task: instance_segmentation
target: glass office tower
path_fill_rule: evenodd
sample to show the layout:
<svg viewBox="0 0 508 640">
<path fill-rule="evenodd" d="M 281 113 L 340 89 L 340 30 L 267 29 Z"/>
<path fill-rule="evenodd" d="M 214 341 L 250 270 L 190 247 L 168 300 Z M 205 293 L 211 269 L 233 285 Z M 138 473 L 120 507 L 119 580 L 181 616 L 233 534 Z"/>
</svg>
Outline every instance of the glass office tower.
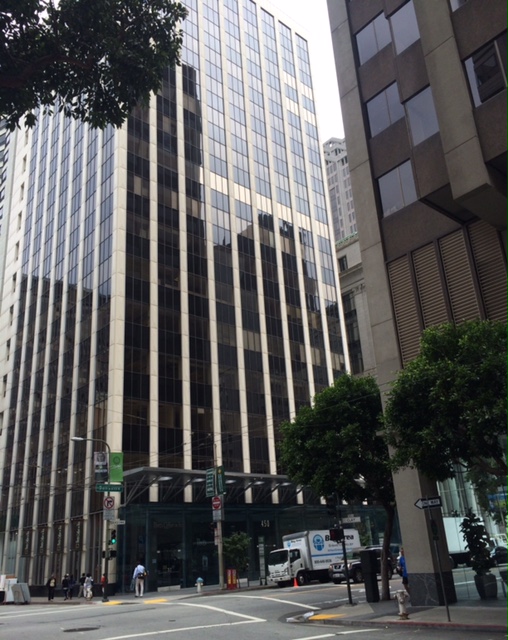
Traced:
<svg viewBox="0 0 508 640">
<path fill-rule="evenodd" d="M 226 472 L 225 530 L 246 530 L 252 538 L 253 568 L 259 544 L 279 542 L 281 533 L 323 523 L 319 499 L 289 482 L 277 462 L 278 426 L 345 371 L 343 321 L 331 227 L 328 219 L 307 41 L 286 24 L 252 0 L 187 0 L 182 65 L 165 73 L 161 90 L 147 109 L 135 109 L 123 129 L 98 131 L 59 116 L 41 116 L 32 132 L 16 132 L 9 161 L 15 162 L 1 320 L 1 474 L 0 531 L 1 571 L 30 584 L 44 584 L 50 572 L 100 575 L 105 540 L 103 494 L 95 491 L 92 464 L 94 451 L 124 452 L 125 491 L 115 494 L 115 514 L 120 520 L 116 557 L 110 560 L 110 581 L 123 586 L 139 558 L 151 569 L 152 586 L 194 583 L 196 570 L 215 578 L 216 565 L 211 506 L 204 488 L 206 470 L 222 464 Z"/>
</svg>

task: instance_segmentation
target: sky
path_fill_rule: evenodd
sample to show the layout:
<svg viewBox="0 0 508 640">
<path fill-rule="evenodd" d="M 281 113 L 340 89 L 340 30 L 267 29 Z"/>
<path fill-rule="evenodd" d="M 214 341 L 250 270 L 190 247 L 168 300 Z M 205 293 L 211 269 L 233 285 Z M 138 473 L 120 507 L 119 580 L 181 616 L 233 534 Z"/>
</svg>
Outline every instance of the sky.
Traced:
<svg viewBox="0 0 508 640">
<path fill-rule="evenodd" d="M 301 35 L 307 39 L 309 47 L 319 132 L 320 142 L 323 143 L 332 137 L 341 138 L 344 134 L 333 52 L 326 0 L 259 0 L 259 4 L 269 10 L 269 4 L 277 10 L 277 16 L 283 19 L 284 14 L 290 17 L 296 27 L 301 26 Z"/>
</svg>

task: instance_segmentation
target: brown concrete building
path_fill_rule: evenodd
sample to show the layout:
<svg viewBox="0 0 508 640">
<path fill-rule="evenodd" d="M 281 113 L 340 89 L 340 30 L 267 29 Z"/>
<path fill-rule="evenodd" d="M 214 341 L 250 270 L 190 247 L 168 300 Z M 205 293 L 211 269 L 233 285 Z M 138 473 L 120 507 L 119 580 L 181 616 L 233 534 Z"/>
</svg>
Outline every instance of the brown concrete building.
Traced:
<svg viewBox="0 0 508 640">
<path fill-rule="evenodd" d="M 378 379 L 382 388 L 387 388 L 397 371 L 418 353 L 420 333 L 427 326 L 476 318 L 506 319 L 506 3 L 502 0 L 328 0 L 328 4 L 354 199 L 369 304 Z M 412 604 L 443 602 L 438 573 L 438 563 L 425 512 L 413 507 L 420 496 L 433 495 L 436 489 L 417 473 L 409 470 L 394 477 L 402 535 L 412 579 Z M 449 602 L 455 598 L 451 570 L 444 564 Z"/>
</svg>

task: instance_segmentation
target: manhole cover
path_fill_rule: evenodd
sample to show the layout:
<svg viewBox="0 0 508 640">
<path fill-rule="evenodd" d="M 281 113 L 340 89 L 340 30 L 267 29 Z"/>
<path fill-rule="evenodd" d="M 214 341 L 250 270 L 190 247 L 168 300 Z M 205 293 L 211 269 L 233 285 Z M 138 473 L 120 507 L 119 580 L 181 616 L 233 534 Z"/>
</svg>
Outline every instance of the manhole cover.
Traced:
<svg viewBox="0 0 508 640">
<path fill-rule="evenodd" d="M 71 628 L 67 629 L 63 629 L 64 632 L 83 632 L 95 630 L 99 630 L 101 626 L 86 626 L 88 627 Z"/>
</svg>

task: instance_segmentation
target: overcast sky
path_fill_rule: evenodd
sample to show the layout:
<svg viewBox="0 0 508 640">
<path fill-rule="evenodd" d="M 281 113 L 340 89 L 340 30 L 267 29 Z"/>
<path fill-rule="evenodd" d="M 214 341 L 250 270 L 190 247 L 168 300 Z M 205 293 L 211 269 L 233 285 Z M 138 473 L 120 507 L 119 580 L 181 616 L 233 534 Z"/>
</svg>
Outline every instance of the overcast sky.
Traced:
<svg viewBox="0 0 508 640">
<path fill-rule="evenodd" d="M 306 36 L 309 46 L 315 99 L 317 108 L 318 126 L 321 144 L 332 137 L 340 138 L 344 135 L 331 39 L 326 0 L 259 0 L 259 5 L 268 9 L 270 4 L 278 10 L 278 14 L 282 18 L 284 13 L 290 17 L 295 24 L 302 26 L 302 36 Z"/>
</svg>

